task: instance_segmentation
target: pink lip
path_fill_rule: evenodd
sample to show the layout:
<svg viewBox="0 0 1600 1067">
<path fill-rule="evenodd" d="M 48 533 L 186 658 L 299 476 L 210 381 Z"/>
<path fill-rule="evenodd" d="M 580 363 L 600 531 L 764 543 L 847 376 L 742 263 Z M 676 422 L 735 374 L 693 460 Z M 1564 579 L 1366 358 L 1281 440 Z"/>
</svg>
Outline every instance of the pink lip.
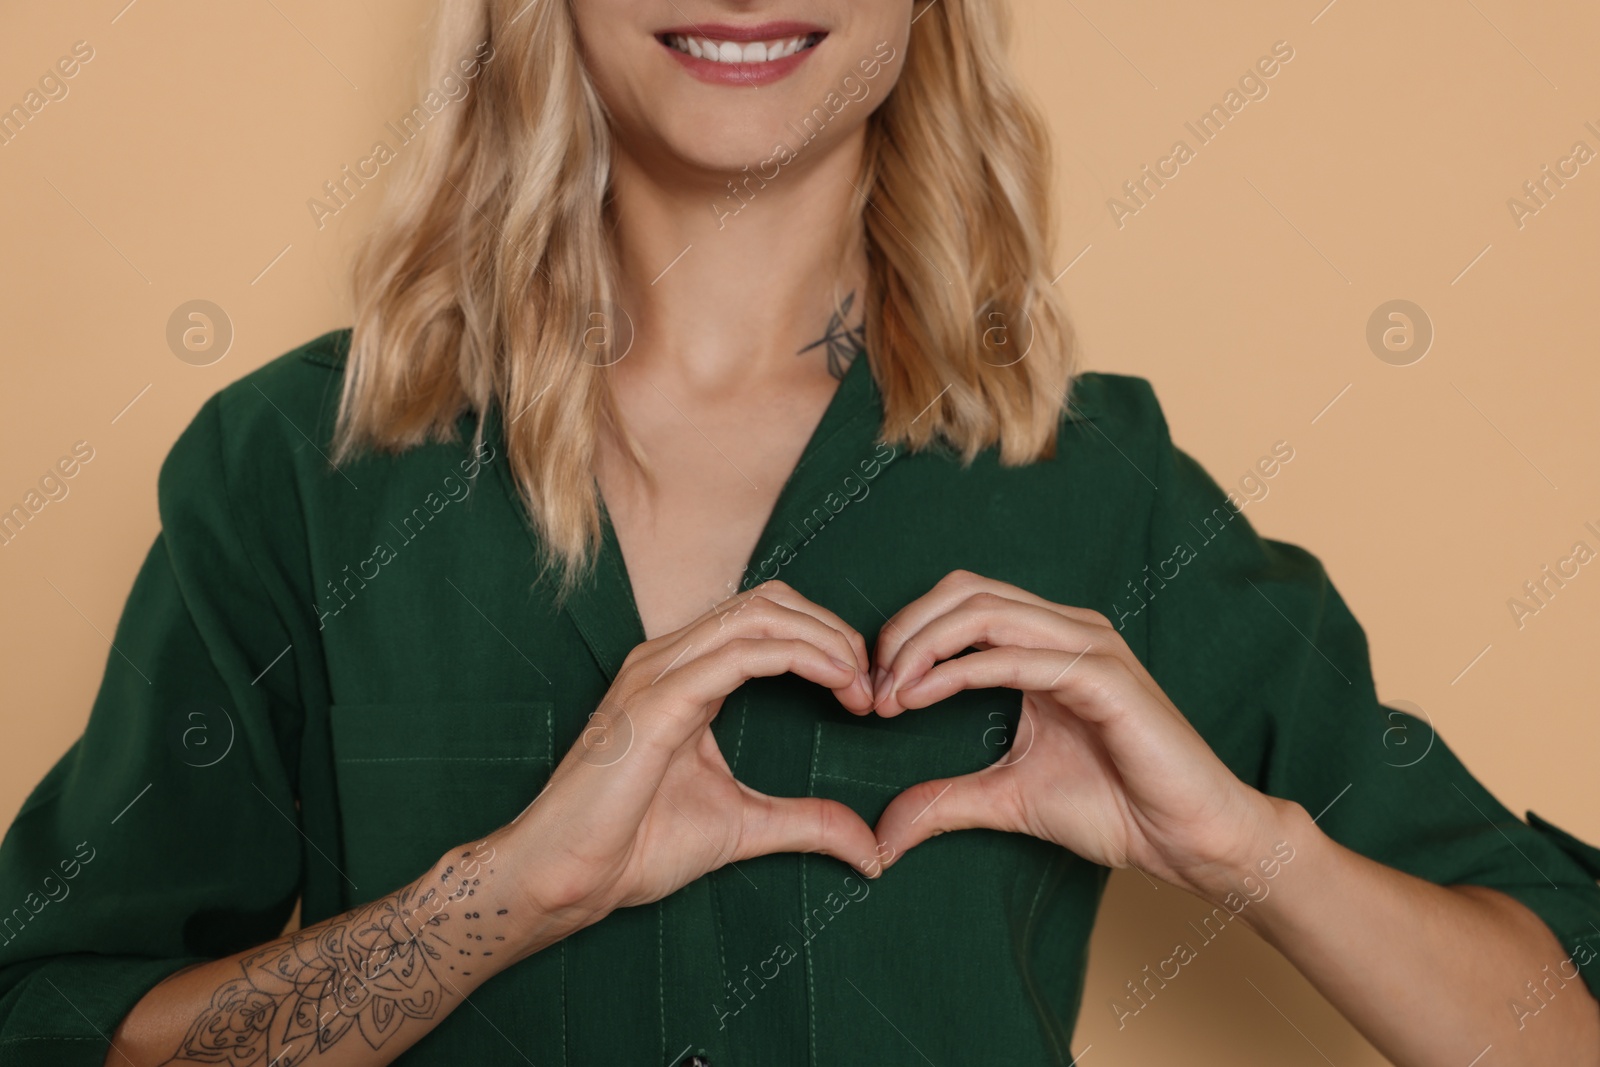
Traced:
<svg viewBox="0 0 1600 1067">
<path fill-rule="evenodd" d="M 782 79 L 794 71 L 822 42 L 779 60 L 753 63 L 724 63 L 698 58 L 679 50 L 663 40 L 661 46 L 697 79 L 710 84 L 751 87 L 764 86 Z M 662 31 L 657 37 L 690 36 L 740 42 L 776 40 L 820 34 L 826 37 L 826 31 L 813 25 L 791 22 L 772 22 L 742 27 L 719 24 L 704 24 Z"/>
<path fill-rule="evenodd" d="M 738 26 L 714 23 L 698 23 L 661 30 L 656 33 L 656 37 L 676 35 L 704 37 L 713 39 L 744 42 L 783 39 L 827 33 L 823 27 L 790 20 L 769 22 L 748 26 Z"/>
</svg>

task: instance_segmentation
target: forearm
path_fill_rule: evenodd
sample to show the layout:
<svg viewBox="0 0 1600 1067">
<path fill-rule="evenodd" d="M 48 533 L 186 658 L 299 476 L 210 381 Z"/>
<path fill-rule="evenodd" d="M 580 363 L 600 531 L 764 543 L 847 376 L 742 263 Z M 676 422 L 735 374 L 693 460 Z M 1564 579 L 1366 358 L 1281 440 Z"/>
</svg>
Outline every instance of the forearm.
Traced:
<svg viewBox="0 0 1600 1067">
<path fill-rule="evenodd" d="M 454 849 L 418 880 L 388 896 L 240 954 L 179 971 L 150 990 L 117 1027 L 105 1064 L 110 1067 L 219 1062 L 219 1054 L 238 1067 L 313 1063 L 339 1067 L 387 1064 L 441 1021 L 490 976 L 531 952 L 527 939 L 518 932 L 528 926 L 509 890 L 510 871 L 495 863 L 493 847 L 483 844 Z"/>
<path fill-rule="evenodd" d="M 1372 861 L 1326 837 L 1300 805 L 1274 801 L 1279 816 L 1275 840 L 1287 840 L 1295 849 L 1294 862 L 1282 865 L 1265 896 L 1250 901 L 1239 916 L 1281 952 L 1392 1061 L 1409 1067 L 1460 1066 L 1474 1062 L 1492 1044 L 1494 1064 L 1600 1065 L 1600 1007 L 1546 925 L 1526 907 L 1500 892 L 1471 886 L 1442 887 Z M 1243 873 L 1221 881 L 1206 893 L 1218 901 L 1230 890 L 1244 894 Z M 1529 983 L 1540 990 L 1541 1002 L 1529 992 Z"/>
</svg>

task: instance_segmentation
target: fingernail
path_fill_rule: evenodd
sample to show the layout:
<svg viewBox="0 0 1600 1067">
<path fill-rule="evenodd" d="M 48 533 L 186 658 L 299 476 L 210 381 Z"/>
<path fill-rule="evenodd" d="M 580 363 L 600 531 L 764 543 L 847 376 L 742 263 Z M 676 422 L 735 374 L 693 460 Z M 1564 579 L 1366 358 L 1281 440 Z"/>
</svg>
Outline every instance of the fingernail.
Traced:
<svg viewBox="0 0 1600 1067">
<path fill-rule="evenodd" d="M 856 672 L 854 665 L 836 657 L 830 655 L 829 658 L 839 669 L 849 671 L 854 675 Z"/>
<path fill-rule="evenodd" d="M 880 665 L 873 668 L 873 690 L 872 695 L 874 705 L 880 704 L 890 693 L 892 674 Z"/>
</svg>

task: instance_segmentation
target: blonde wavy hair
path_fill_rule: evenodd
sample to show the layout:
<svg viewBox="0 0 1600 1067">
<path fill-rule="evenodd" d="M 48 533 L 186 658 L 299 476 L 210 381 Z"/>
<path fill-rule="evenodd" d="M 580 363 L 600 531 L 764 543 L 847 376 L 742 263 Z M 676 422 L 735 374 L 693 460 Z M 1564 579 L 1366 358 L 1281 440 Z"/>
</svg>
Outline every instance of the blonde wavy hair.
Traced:
<svg viewBox="0 0 1600 1067">
<path fill-rule="evenodd" d="M 460 77 L 463 56 L 484 56 L 469 92 L 431 118 L 425 135 L 394 175 L 377 224 L 362 240 L 351 275 L 355 314 L 335 437 L 335 463 L 367 449 L 396 452 L 427 441 L 454 440 L 461 416 L 476 412 L 478 439 L 491 403 L 502 412 L 508 467 L 565 594 L 592 560 L 601 534 L 601 506 L 593 470 L 601 433 L 609 430 L 632 461 L 649 468 L 620 420 L 605 378 L 615 331 L 596 329 L 597 311 L 616 307 L 608 196 L 612 137 L 600 99 L 583 65 L 568 0 L 445 0 L 438 15 L 429 84 Z M 880 439 L 916 451 L 940 443 L 967 461 L 993 445 L 1005 465 L 1049 457 L 1072 380 L 1075 342 L 1065 309 L 1052 287 L 1049 147 L 1046 127 L 1010 71 L 1003 24 L 991 0 L 918 0 L 901 77 L 869 121 L 859 187 L 866 195 L 853 222 L 866 244 L 865 348 L 885 407 Z"/>
</svg>

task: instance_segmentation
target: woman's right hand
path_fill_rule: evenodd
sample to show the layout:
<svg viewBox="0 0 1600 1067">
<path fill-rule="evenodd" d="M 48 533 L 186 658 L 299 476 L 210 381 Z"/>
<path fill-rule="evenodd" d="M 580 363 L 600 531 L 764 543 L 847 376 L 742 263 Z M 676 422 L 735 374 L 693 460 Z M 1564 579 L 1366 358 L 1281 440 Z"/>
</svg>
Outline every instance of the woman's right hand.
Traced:
<svg viewBox="0 0 1600 1067">
<path fill-rule="evenodd" d="M 515 923 L 522 959 L 620 908 L 654 902 L 724 864 L 777 852 L 818 852 L 833 856 L 874 877 L 879 873 L 874 832 L 853 810 L 834 800 L 768 797 L 738 782 L 721 753 L 709 725 L 728 694 L 750 678 L 792 673 L 827 687 L 854 714 L 867 714 L 872 704 L 864 639 L 838 616 L 808 600 L 782 582 L 770 581 L 726 601 L 686 627 L 638 645 L 630 652 L 584 734 L 556 768 L 544 790 L 517 818 L 490 836 L 498 883 L 527 913 Z"/>
</svg>

